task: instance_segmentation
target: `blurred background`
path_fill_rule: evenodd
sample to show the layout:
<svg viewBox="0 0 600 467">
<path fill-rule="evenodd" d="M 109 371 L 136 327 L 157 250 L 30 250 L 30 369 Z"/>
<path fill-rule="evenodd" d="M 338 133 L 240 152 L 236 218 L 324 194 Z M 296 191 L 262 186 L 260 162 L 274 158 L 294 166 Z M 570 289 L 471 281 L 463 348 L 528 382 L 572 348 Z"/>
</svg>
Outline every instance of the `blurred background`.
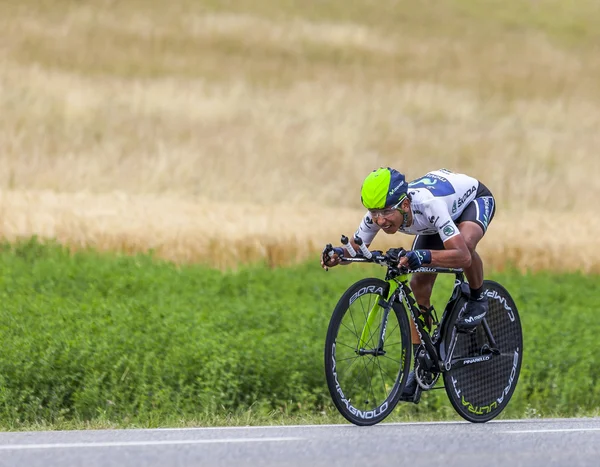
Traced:
<svg viewBox="0 0 600 467">
<path fill-rule="evenodd" d="M 38 235 L 78 248 L 87 246 L 126 253 L 153 250 L 158 256 L 180 263 L 205 263 L 222 269 L 258 260 L 277 266 L 317 257 L 325 242 L 338 243 L 340 233 L 353 234 L 363 214 L 359 196 L 362 179 L 374 168 L 391 165 L 412 179 L 441 166 L 479 178 L 497 197 L 499 211 L 481 247 L 486 264 L 499 270 L 509 264 L 522 269 L 561 268 L 600 272 L 600 223 L 594 206 L 600 195 L 600 4 L 594 0 L 426 0 L 422 1 L 246 0 L 226 1 L 158 0 L 4 0 L 0 4 L 0 235 L 9 240 Z M 373 247 L 410 246 L 412 237 L 381 235 Z"/>
</svg>

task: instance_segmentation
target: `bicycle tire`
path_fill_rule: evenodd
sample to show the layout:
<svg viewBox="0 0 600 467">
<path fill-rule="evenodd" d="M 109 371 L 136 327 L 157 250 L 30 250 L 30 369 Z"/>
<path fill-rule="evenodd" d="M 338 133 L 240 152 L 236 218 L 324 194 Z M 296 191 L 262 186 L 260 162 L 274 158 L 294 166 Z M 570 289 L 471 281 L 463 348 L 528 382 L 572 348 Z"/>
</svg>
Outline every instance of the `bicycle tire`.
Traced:
<svg viewBox="0 0 600 467">
<path fill-rule="evenodd" d="M 360 355 L 359 347 L 372 351 L 378 346 L 383 310 L 379 304 L 379 298 L 387 295 L 389 284 L 378 278 L 367 278 L 357 282 L 347 289 L 338 302 L 332 314 L 327 332 L 325 346 L 325 371 L 328 388 L 336 408 L 347 420 L 356 425 L 373 425 L 380 422 L 392 412 L 398 402 L 410 369 L 411 355 L 409 324 L 407 314 L 401 303 L 396 302 L 390 310 L 384 332 L 385 337 L 384 344 L 385 355 Z M 369 316 L 375 317 L 370 322 L 377 324 L 370 327 L 365 325 Z"/>
<path fill-rule="evenodd" d="M 485 280 L 484 285 L 484 293 L 488 296 L 489 310 L 485 317 L 501 355 L 491 357 L 488 361 L 456 368 L 444 373 L 444 386 L 450 402 L 459 415 L 470 422 L 479 423 L 486 422 L 498 416 L 504 409 L 512 397 L 518 381 L 523 355 L 523 342 L 522 329 L 518 311 L 513 299 L 505 288 L 496 282 Z M 475 332 L 471 334 L 459 333 L 453 358 L 477 357 L 483 355 L 482 349 L 485 344 L 489 344 L 483 325 L 479 325 Z M 444 333 L 444 347 L 448 349 L 452 336 L 452 331 L 460 310 L 466 302 L 466 298 L 462 297 L 453 310 Z"/>
</svg>

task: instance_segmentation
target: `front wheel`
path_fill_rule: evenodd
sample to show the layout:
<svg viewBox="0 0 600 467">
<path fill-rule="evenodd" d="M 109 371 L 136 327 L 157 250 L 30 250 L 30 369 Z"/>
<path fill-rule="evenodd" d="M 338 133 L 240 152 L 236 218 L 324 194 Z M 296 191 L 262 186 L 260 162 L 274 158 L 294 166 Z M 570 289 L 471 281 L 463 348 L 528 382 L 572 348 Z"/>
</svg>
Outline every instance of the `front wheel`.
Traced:
<svg viewBox="0 0 600 467">
<path fill-rule="evenodd" d="M 485 280 L 484 291 L 488 299 L 489 308 L 485 318 L 495 345 L 490 340 L 483 323 L 478 326 L 475 332 L 466 334 L 459 333 L 452 359 L 463 359 L 465 364 L 452 369 L 444 374 L 444 382 L 446 391 L 451 403 L 459 415 L 470 422 L 486 422 L 498 416 L 508 403 L 515 389 L 519 376 L 523 355 L 523 340 L 521 324 L 516 305 L 507 290 L 498 283 Z M 454 324 L 462 307 L 466 305 L 466 299 L 461 299 L 454 308 L 444 333 L 444 346 L 447 350 L 451 344 Z"/>
<path fill-rule="evenodd" d="M 373 277 L 356 282 L 343 295 L 334 309 L 327 332 L 325 348 L 325 370 L 327 383 L 333 402 L 341 414 L 348 420 L 357 425 L 374 425 L 389 415 L 397 404 L 408 374 L 411 360 L 409 323 L 406 312 L 400 303 L 395 302 L 387 314 L 381 304 L 387 298 L 389 287 L 387 282 Z"/>
</svg>

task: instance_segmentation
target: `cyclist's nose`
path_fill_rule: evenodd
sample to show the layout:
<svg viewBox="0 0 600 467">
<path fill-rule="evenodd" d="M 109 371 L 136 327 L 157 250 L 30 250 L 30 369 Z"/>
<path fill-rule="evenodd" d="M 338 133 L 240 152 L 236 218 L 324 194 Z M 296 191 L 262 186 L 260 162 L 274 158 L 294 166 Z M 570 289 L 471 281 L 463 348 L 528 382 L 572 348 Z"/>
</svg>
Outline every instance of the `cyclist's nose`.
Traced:
<svg viewBox="0 0 600 467">
<path fill-rule="evenodd" d="M 378 226 L 382 226 L 384 225 L 386 221 L 384 217 L 382 216 L 377 216 L 379 217 L 375 218 L 375 221 Z"/>
</svg>

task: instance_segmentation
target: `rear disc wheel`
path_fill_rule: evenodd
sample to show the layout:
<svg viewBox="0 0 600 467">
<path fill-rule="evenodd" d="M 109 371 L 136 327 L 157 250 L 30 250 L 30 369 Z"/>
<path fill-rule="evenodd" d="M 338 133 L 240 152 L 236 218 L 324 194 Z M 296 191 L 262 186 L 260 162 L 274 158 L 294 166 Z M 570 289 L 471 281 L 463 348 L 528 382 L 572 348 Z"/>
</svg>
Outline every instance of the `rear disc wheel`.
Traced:
<svg viewBox="0 0 600 467">
<path fill-rule="evenodd" d="M 484 291 L 488 298 L 489 309 L 485 318 L 496 344 L 494 349 L 481 323 L 473 333 L 459 333 L 452 359 L 467 358 L 484 358 L 484 361 L 454 368 L 444 374 L 444 385 L 451 403 L 459 415 L 470 422 L 486 422 L 498 416 L 507 405 L 515 389 L 519 376 L 523 355 L 523 343 L 521 323 L 515 303 L 505 288 L 496 282 L 485 280 Z M 466 305 L 466 300 L 460 300 L 454 309 L 445 332 L 444 348 L 449 349 L 454 324 L 462 307 Z M 494 350 L 500 354 L 494 356 Z"/>
</svg>

